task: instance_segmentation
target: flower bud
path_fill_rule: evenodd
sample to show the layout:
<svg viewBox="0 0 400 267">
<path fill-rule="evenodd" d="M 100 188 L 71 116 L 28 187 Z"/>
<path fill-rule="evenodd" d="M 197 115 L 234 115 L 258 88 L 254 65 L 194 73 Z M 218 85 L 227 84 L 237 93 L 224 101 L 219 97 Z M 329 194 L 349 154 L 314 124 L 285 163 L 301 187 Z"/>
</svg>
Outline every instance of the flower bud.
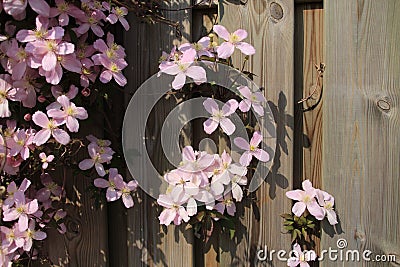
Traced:
<svg viewBox="0 0 400 267">
<path fill-rule="evenodd" d="M 46 101 L 46 97 L 42 95 L 38 96 L 37 100 L 41 103 L 44 103 Z"/>
<path fill-rule="evenodd" d="M 31 121 L 32 115 L 28 113 L 24 115 L 24 120 L 28 122 Z"/>
<path fill-rule="evenodd" d="M 86 97 L 87 97 L 91 94 L 91 90 L 90 89 L 86 87 L 87 88 L 84 88 L 81 92 L 82 95 Z"/>
</svg>

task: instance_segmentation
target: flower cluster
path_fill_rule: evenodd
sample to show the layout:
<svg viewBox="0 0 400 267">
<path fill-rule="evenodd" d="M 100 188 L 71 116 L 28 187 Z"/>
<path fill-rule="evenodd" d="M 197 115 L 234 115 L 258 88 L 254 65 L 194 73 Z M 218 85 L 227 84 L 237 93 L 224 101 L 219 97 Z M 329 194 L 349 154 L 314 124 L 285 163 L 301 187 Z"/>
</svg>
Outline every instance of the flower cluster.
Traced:
<svg viewBox="0 0 400 267">
<path fill-rule="evenodd" d="M 66 232 L 64 221 L 68 215 L 64 209 L 67 205 L 65 187 L 69 174 L 59 177 L 60 172 L 55 172 L 57 167 L 68 167 L 93 179 L 95 192 L 110 201 L 122 198 L 124 205 L 129 208 L 133 206 L 132 192 L 136 191 L 137 183 L 133 180 L 125 183 L 112 162 L 114 154 L 110 141 L 98 139 L 92 135 L 87 136 L 88 144 L 86 140 L 82 140 L 81 124 L 90 118 L 92 108 L 103 100 L 105 84 L 124 86 L 128 82 L 121 71 L 127 66 L 125 50 L 115 42 L 113 34 L 104 30 L 111 24 L 119 23 L 126 31 L 130 28 L 126 19 L 127 9 L 116 5 L 109 1 L 95 1 L 91 0 L 71 1 L 60 0 L 50 1 L 39 0 L 17 1 L 0 0 L 0 177 L 0 266 L 9 266 L 16 262 L 24 264 L 23 260 L 37 258 L 39 253 L 35 244 L 47 237 L 46 228 L 55 227 L 62 234 Z M 77 154 L 86 143 L 89 158 L 76 163 Z M 99 176 L 104 177 L 108 172 L 110 179 L 109 188 L 103 190 L 105 184 Z"/>
<path fill-rule="evenodd" d="M 213 219 L 223 218 L 218 216 L 234 216 L 236 211 L 236 203 L 242 201 L 248 180 L 247 176 L 253 156 L 264 163 L 270 160 L 270 155 L 259 147 L 263 138 L 260 131 L 254 131 L 250 143 L 244 137 L 234 137 L 234 143 L 239 149 L 244 150 L 238 162 L 234 162 L 231 155 L 226 151 L 220 154 L 210 154 L 205 151 L 195 151 L 191 146 L 187 146 L 182 149 L 182 161 L 177 168 L 170 171 L 163 176 L 168 185 L 166 192 L 158 197 L 158 204 L 164 207 L 159 217 L 160 223 L 166 225 L 173 223 L 177 226 L 183 222 L 188 222 L 190 218 L 199 214 L 200 209 L 221 214 Z M 247 37 L 247 31 L 240 29 L 230 34 L 222 25 L 215 25 L 213 34 L 203 37 L 197 43 L 185 43 L 173 48 L 170 53 L 163 53 L 159 67 L 159 75 L 165 74 L 175 76 L 171 86 L 175 90 L 181 90 L 187 82 L 193 82 L 198 85 L 207 81 L 206 70 L 200 62 L 207 66 L 213 61 L 219 61 L 229 65 L 229 60 L 236 48 L 246 55 L 251 55 L 255 53 L 253 46 L 242 41 Z M 253 92 L 246 86 L 238 86 L 237 93 L 241 98 L 240 102 L 233 97 L 225 102 L 221 108 L 214 98 L 206 98 L 202 105 L 211 116 L 203 124 L 204 133 L 211 134 L 220 127 L 223 133 L 230 136 L 237 130 L 230 117 L 239 109 L 243 112 L 248 112 L 252 107 L 259 116 L 264 116 L 264 107 L 266 100 L 261 92 Z M 222 39 L 222 43 L 218 44 L 218 36 Z"/>
<path fill-rule="evenodd" d="M 207 81 L 206 72 L 203 67 L 199 66 L 198 63 L 201 59 L 205 62 L 212 60 L 224 60 L 232 56 L 236 48 L 246 55 L 253 55 L 255 51 L 254 47 L 248 43 L 241 41 L 247 37 L 247 31 L 240 29 L 230 34 L 225 27 L 221 25 L 215 25 L 213 29 L 215 33 L 201 38 L 196 44 L 184 43 L 178 47 L 174 47 L 169 54 L 164 52 L 161 58 L 161 62 L 159 66 L 160 72 L 166 74 L 175 76 L 174 80 L 172 84 L 173 89 L 178 90 L 182 88 L 186 82 L 188 77 L 192 79 L 197 85 Z M 217 36 L 225 40 L 219 45 Z"/>
<path fill-rule="evenodd" d="M 302 216 L 306 210 L 313 216 L 318 220 L 322 220 L 327 216 L 328 221 L 332 226 L 338 223 L 337 219 L 337 215 L 333 208 L 334 204 L 334 197 L 328 193 L 319 189 L 314 188 L 309 180 L 305 180 L 302 184 L 303 190 L 295 190 L 286 192 L 286 196 L 291 199 L 297 201 L 292 208 L 292 212 L 298 217 Z"/>
</svg>

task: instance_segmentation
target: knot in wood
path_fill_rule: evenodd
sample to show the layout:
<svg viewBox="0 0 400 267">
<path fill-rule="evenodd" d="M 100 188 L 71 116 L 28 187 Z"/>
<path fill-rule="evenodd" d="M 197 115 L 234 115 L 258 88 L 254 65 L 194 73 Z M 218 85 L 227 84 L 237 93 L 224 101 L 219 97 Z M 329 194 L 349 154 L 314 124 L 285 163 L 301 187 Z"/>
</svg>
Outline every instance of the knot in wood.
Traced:
<svg viewBox="0 0 400 267">
<path fill-rule="evenodd" d="M 283 9 L 281 5 L 275 2 L 272 2 L 270 6 L 270 11 L 271 15 L 274 19 L 279 20 L 283 18 Z"/>
<path fill-rule="evenodd" d="M 377 102 L 377 106 L 384 111 L 388 112 L 391 108 L 391 104 L 389 100 L 387 99 L 379 99 Z"/>
</svg>

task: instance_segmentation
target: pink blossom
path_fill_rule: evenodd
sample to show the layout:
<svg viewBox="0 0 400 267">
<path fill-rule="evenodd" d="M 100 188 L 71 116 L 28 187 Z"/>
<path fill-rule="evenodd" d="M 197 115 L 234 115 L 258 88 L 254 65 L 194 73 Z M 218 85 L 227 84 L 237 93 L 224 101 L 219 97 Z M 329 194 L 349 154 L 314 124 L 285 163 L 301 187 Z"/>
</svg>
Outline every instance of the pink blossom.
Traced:
<svg viewBox="0 0 400 267">
<path fill-rule="evenodd" d="M 16 184 L 14 181 L 10 182 L 8 186 L 7 187 L 7 198 L 3 203 L 3 207 L 10 207 L 14 205 L 15 201 L 15 193 L 19 191 L 23 193 L 28 189 L 31 184 L 30 180 L 29 180 L 25 178 L 21 183 L 19 187 L 18 188 Z"/>
<path fill-rule="evenodd" d="M 27 42 L 29 43 L 37 41 L 42 41 L 47 39 L 52 40 L 61 39 L 64 35 L 64 29 L 61 27 L 54 27 L 51 29 L 49 29 L 49 21 L 48 17 L 41 16 L 37 16 L 36 19 L 36 29 L 34 30 L 29 30 L 23 29 L 18 32 L 16 36 L 16 39 L 20 42 Z"/>
<path fill-rule="evenodd" d="M 15 208 L 11 208 L 4 210 L 3 215 L 3 221 L 13 221 L 17 219 L 18 219 L 19 229 L 21 231 L 25 231 L 28 227 L 28 223 L 29 215 L 33 214 L 38 211 L 38 204 L 37 199 L 35 199 L 26 203 L 25 196 L 22 191 L 19 191 L 15 192 Z"/>
<path fill-rule="evenodd" d="M 61 196 L 62 192 L 62 188 L 58 184 L 53 181 L 51 176 L 47 173 L 43 173 L 40 178 L 41 178 L 41 182 L 44 186 L 44 187 L 38 190 L 36 194 L 36 198 L 41 202 L 44 202 L 49 199 L 51 195 L 58 197 Z"/>
<path fill-rule="evenodd" d="M 35 230 L 35 222 L 34 220 L 30 220 L 29 225 L 26 230 L 22 233 L 23 238 L 25 239 L 25 243 L 23 247 L 24 251 L 30 251 L 32 247 L 33 241 L 34 240 L 44 240 L 47 236 L 47 234 L 46 233 L 39 230 Z"/>
<path fill-rule="evenodd" d="M 251 139 L 249 144 L 243 137 L 238 137 L 234 139 L 234 142 L 236 146 L 244 150 L 246 150 L 241 156 L 239 161 L 242 166 L 249 166 L 253 156 L 257 158 L 259 160 L 263 162 L 266 162 L 270 160 L 269 154 L 265 151 L 262 149 L 258 148 L 258 147 L 262 140 L 262 136 L 260 132 L 256 131 Z"/>
<path fill-rule="evenodd" d="M 219 124 L 223 130 L 227 135 L 232 135 L 236 128 L 230 119 L 226 118 L 235 112 L 238 106 L 238 102 L 236 100 L 232 99 L 226 102 L 223 106 L 221 110 L 220 110 L 216 101 L 211 98 L 207 98 L 203 103 L 203 105 L 207 111 L 209 113 L 213 116 L 207 120 L 203 123 L 204 131 L 208 134 L 212 134 L 210 133 L 214 132 L 217 128 Z"/>
<path fill-rule="evenodd" d="M 53 218 L 58 225 L 57 231 L 58 230 L 60 234 L 65 234 L 67 230 L 66 226 L 64 222 L 62 222 L 62 219 L 66 217 L 67 213 L 64 210 L 60 209 L 54 214 Z"/>
<path fill-rule="evenodd" d="M 189 216 L 185 208 L 182 206 L 183 202 L 179 201 L 174 201 L 173 198 L 169 195 L 160 195 L 158 199 L 157 198 L 157 203 L 165 208 L 161 213 L 159 216 L 160 224 L 169 225 L 172 221 L 176 225 L 180 225 L 182 221 L 188 222 L 189 220 Z"/>
<path fill-rule="evenodd" d="M 11 112 L 9 108 L 9 105 L 8 100 L 12 100 L 14 101 L 21 100 L 21 98 L 16 89 L 12 87 L 12 83 L 11 76 L 7 74 L 0 74 L 0 118 L 8 117 L 11 116 Z"/>
<path fill-rule="evenodd" d="M 305 252 L 302 251 L 300 245 L 296 243 L 296 244 L 293 245 L 293 251 L 292 251 L 295 255 L 291 257 L 287 260 L 287 266 L 294 267 L 300 266 L 301 267 L 310 267 L 310 265 L 306 262 L 309 261 L 314 261 L 316 258 L 316 254 L 314 250 L 309 250 Z"/>
<path fill-rule="evenodd" d="M 305 180 L 302 184 L 303 190 L 294 190 L 286 192 L 286 196 L 291 199 L 297 201 L 292 208 L 292 212 L 298 217 L 302 216 L 306 209 L 310 212 L 310 214 L 317 218 L 318 220 L 322 220 L 325 216 L 324 210 L 318 205 L 316 198 L 316 189 L 314 188 L 309 180 Z"/>
<path fill-rule="evenodd" d="M 187 146 L 182 149 L 182 161 L 179 166 L 178 169 L 184 172 L 190 173 L 192 175 L 191 182 L 197 185 L 202 186 L 206 185 L 210 182 L 208 179 L 212 176 L 212 172 L 209 172 L 208 168 L 214 164 L 215 160 L 215 156 L 207 153 L 203 152 L 194 151 L 191 146 Z"/>
<path fill-rule="evenodd" d="M 10 147 L 10 155 L 12 156 L 16 156 L 17 154 L 21 154 L 22 159 L 26 160 L 29 156 L 30 147 L 32 146 L 33 142 L 34 135 L 32 131 L 26 130 L 28 131 L 22 130 L 18 130 L 14 136 L 13 137 L 8 143 Z"/>
<path fill-rule="evenodd" d="M 241 200 L 243 193 L 240 186 L 239 187 L 237 183 L 246 184 L 247 179 L 246 181 L 245 176 L 243 181 L 243 176 L 247 175 L 247 168 L 236 163 L 232 163 L 232 159 L 230 155 L 224 150 L 221 156 L 217 161 L 219 166 L 214 169 L 211 184 L 211 189 L 215 196 L 221 195 L 224 191 L 224 186 L 231 184 L 232 186 L 232 193 L 234 198 L 239 201 Z M 234 176 L 242 177 L 242 179 L 236 178 Z"/>
<path fill-rule="evenodd" d="M 58 21 L 60 26 L 67 26 L 69 23 L 69 16 L 76 18 L 81 18 L 85 16 L 85 13 L 80 9 L 74 5 L 67 2 L 63 0 L 55 0 L 56 6 L 58 7 L 54 8 L 51 8 L 50 13 L 50 17 L 54 17 L 58 16 Z"/>
<path fill-rule="evenodd" d="M 112 157 L 112 150 L 102 147 L 100 147 L 93 143 L 92 143 L 88 145 L 88 149 L 89 155 L 91 158 L 90 159 L 86 159 L 80 162 L 78 167 L 82 170 L 87 170 L 93 167 L 94 166 L 98 174 L 102 177 L 106 174 L 103 164 L 104 163 L 111 161 Z"/>
<path fill-rule="evenodd" d="M 106 18 L 104 14 L 101 10 L 95 10 L 89 15 L 84 14 L 86 15 L 84 17 L 80 18 L 80 25 L 76 30 L 76 32 L 82 35 L 89 31 L 90 28 L 94 34 L 99 37 L 101 37 L 105 34 L 102 28 L 103 24 L 102 25 L 101 20 L 105 20 Z"/>
<path fill-rule="evenodd" d="M 111 145 L 111 141 L 103 139 L 100 139 L 92 135 L 88 135 L 87 137 L 86 135 L 86 139 L 92 143 L 96 144 L 97 145 L 100 147 L 109 147 Z"/>
<path fill-rule="evenodd" d="M 32 119 L 35 124 L 43 128 L 43 129 L 36 133 L 33 142 L 39 146 L 47 142 L 51 135 L 54 137 L 56 141 L 64 145 L 68 144 L 70 140 L 70 137 L 67 132 L 57 127 L 64 123 L 56 120 L 50 119 L 46 116 L 46 114 L 40 111 L 38 111 L 33 114 Z"/>
<path fill-rule="evenodd" d="M 25 72 L 21 79 L 16 81 L 13 83 L 13 87 L 17 89 L 18 92 L 24 96 L 22 99 L 22 103 L 24 107 L 33 108 L 36 104 L 36 91 L 40 91 L 41 85 L 35 80 L 39 77 L 40 77 L 37 71 L 28 67 Z"/>
<path fill-rule="evenodd" d="M 232 198 L 231 194 L 226 194 L 228 195 L 224 195 L 222 199 L 218 199 L 222 202 L 217 203 L 214 208 L 219 212 L 219 213 L 224 214 L 225 208 L 229 215 L 234 216 L 236 212 L 236 206 Z"/>
<path fill-rule="evenodd" d="M 125 49 L 121 46 L 115 43 L 114 39 L 114 35 L 110 33 L 107 33 L 107 40 L 106 38 L 107 43 L 105 43 L 103 39 L 97 39 L 93 44 L 93 48 L 100 52 L 102 53 L 91 56 L 93 60 L 96 65 L 103 65 L 105 61 L 108 61 L 117 62 L 121 60 L 126 56 Z"/>
<path fill-rule="evenodd" d="M 261 92 L 251 92 L 249 88 L 246 86 L 240 86 L 238 90 L 242 94 L 245 99 L 242 100 L 239 105 L 239 109 L 243 112 L 245 112 L 249 111 L 252 106 L 254 110 L 259 116 L 264 116 L 264 109 L 262 105 L 262 104 L 266 103 L 266 100 L 264 96 Z"/>
<path fill-rule="evenodd" d="M 220 37 L 226 41 L 221 44 L 217 49 L 218 57 L 225 59 L 231 56 L 234 52 L 235 48 L 238 48 L 243 54 L 248 55 L 252 55 L 256 52 L 253 46 L 245 42 L 242 42 L 243 39 L 247 38 L 247 33 L 244 29 L 239 29 L 232 33 L 229 33 L 225 27 L 220 25 L 214 25 L 213 29 L 216 34 Z"/>
<path fill-rule="evenodd" d="M 12 39 L 10 45 L 10 46 L 7 52 L 7 56 L 9 57 L 10 68 L 13 80 L 18 80 L 22 79 L 22 78 L 25 73 L 27 66 L 28 55 L 23 47 L 19 47 L 18 43 L 16 39 Z"/>
<path fill-rule="evenodd" d="M 202 67 L 193 65 L 196 56 L 196 52 L 194 49 L 190 49 L 183 53 L 179 60 L 172 62 L 168 62 L 160 64 L 160 72 L 175 76 L 174 80 L 172 83 L 172 87 L 177 90 L 182 88 L 186 82 L 186 78 L 190 76 L 196 84 L 200 84 L 206 82 L 206 72 Z"/>
<path fill-rule="evenodd" d="M 8 249 L 9 253 L 11 253 L 15 251 L 19 248 L 23 247 L 25 241 L 23 237 L 22 233 L 19 229 L 19 227 L 18 223 L 15 223 L 12 228 L 9 228 L 4 226 L 0 226 L 0 230 L 1 232 L 0 234 L 4 234 L 3 238 L 1 243 L 2 247 L 6 247 Z"/>
<path fill-rule="evenodd" d="M 13 18 L 17 20 L 21 20 L 25 18 L 26 14 L 26 8 L 28 3 L 29 3 L 30 7 L 37 13 L 43 16 L 48 17 L 49 17 L 50 13 L 50 6 L 43 0 L 3 0 L 3 7 L 5 12 L 10 15 L 14 17 Z"/>
<path fill-rule="evenodd" d="M 42 165 L 42 169 L 47 169 L 49 163 L 51 163 L 54 159 L 54 155 L 48 155 L 48 156 L 43 152 L 42 151 L 39 155 L 40 160 L 41 158 Z"/>
<path fill-rule="evenodd" d="M 205 56 L 209 57 L 213 57 L 214 56 L 212 52 L 210 50 L 210 37 L 209 37 L 205 36 L 207 37 L 202 37 L 198 42 L 191 44 L 192 43 L 187 43 L 183 44 L 179 47 L 179 51 L 184 52 L 185 52 L 190 49 L 194 49 L 196 51 L 197 55 L 197 57 Z"/>
<path fill-rule="evenodd" d="M 123 75 L 122 70 L 123 69 L 127 66 L 127 62 L 118 64 L 114 62 L 110 61 L 105 61 L 104 64 L 105 70 L 102 71 L 99 78 L 102 83 L 106 83 L 110 82 L 113 77 L 119 86 L 124 86 L 127 84 L 127 80 L 125 76 Z"/>
<path fill-rule="evenodd" d="M 121 197 L 122 193 L 120 190 L 117 190 L 117 186 L 118 188 L 122 188 L 124 187 L 123 182 L 124 184 L 123 178 L 119 173 L 118 175 L 118 170 L 115 168 L 110 168 L 109 173 L 109 178 L 110 179 L 106 180 L 102 178 L 98 178 L 94 180 L 94 185 L 99 188 L 107 188 L 106 193 L 106 200 L 110 202 L 118 200 Z"/>
<path fill-rule="evenodd" d="M 173 188 L 170 194 L 176 202 L 180 200 L 184 201 L 185 197 L 186 199 L 190 196 L 198 195 L 199 189 L 199 182 L 197 179 L 193 179 L 192 173 L 183 171 L 178 169 L 175 169 L 164 175 L 164 178 Z"/>
<path fill-rule="evenodd" d="M 113 7 L 111 11 L 112 13 L 105 19 L 108 21 L 112 24 L 115 24 L 118 20 L 127 32 L 128 31 L 130 27 L 128 22 L 125 18 L 125 17 L 128 13 L 128 12 L 127 8 L 123 7 Z"/>
<path fill-rule="evenodd" d="M 324 213 L 328 220 L 331 225 L 334 225 L 338 223 L 337 219 L 337 215 L 333 208 L 335 202 L 334 201 L 334 197 L 328 193 L 324 191 L 317 189 L 316 190 L 316 195 L 318 203 L 322 208 Z"/>
<path fill-rule="evenodd" d="M 69 88 L 68 92 L 64 92 L 62 87 L 58 85 L 54 86 L 51 87 L 51 92 L 54 98 L 57 100 L 58 97 L 64 95 L 69 99 L 71 100 L 75 98 L 79 91 L 78 87 L 77 87 L 73 84 L 71 84 Z M 62 105 L 57 101 L 50 104 L 46 107 L 46 110 L 57 109 L 61 109 L 62 107 Z"/>
<path fill-rule="evenodd" d="M 131 195 L 131 192 L 135 191 L 138 185 L 136 181 L 134 180 L 132 180 L 127 183 L 123 182 L 122 186 L 121 188 L 119 184 L 116 185 L 122 194 L 121 198 L 122 198 L 123 203 L 126 208 L 130 208 L 133 207 L 134 203 L 133 199 Z"/>
<path fill-rule="evenodd" d="M 48 110 L 48 115 L 53 118 L 57 120 L 64 120 L 69 131 L 72 132 L 78 132 L 79 128 L 78 118 L 79 120 L 83 120 L 88 118 L 88 116 L 87 111 L 82 107 L 76 107 L 75 103 L 70 102 L 70 100 L 67 96 L 63 95 L 62 95 L 57 98 L 57 102 L 61 104 L 63 110 L 53 109 Z"/>
</svg>

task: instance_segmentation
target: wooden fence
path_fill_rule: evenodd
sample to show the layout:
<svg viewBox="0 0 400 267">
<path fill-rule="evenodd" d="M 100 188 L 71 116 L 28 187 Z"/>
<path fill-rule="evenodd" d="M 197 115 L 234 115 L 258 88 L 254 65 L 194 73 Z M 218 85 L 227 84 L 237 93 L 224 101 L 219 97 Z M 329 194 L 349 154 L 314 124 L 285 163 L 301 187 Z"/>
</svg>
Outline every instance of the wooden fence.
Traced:
<svg viewBox="0 0 400 267">
<path fill-rule="evenodd" d="M 126 211 L 119 202 L 95 211 L 90 199 L 77 193 L 70 197 L 76 203 L 75 216 L 67 221 L 68 232 L 65 238 L 53 237 L 48 248 L 49 257 L 61 266 L 172 266 L 286 266 L 286 262 L 259 262 L 255 253 L 266 246 L 271 250 L 290 249 L 290 237 L 283 234 L 281 214 L 290 211 L 292 203 L 285 196 L 286 191 L 300 186 L 302 180 L 309 179 L 335 196 L 340 222 L 336 235 L 323 234 L 321 241 L 315 240 L 320 248 L 336 247 L 337 238 L 346 238 L 349 249 L 368 249 L 376 253 L 397 255 L 398 265 L 400 260 L 399 192 L 400 140 L 399 96 L 400 90 L 400 0 L 329 0 L 324 2 L 315 0 L 222 0 L 185 10 L 199 0 L 172 0 L 168 8 L 183 10 L 166 12 L 168 17 L 182 24 L 182 41 L 195 41 L 209 32 L 214 23 L 220 23 L 231 31 L 241 27 L 249 32 L 248 41 L 255 46 L 257 53 L 249 61 L 248 70 L 256 74 L 254 81 L 265 89 L 265 94 L 276 119 L 278 140 L 272 170 L 256 194 L 258 210 L 251 207 L 242 208 L 236 239 L 232 240 L 224 234 L 215 237 L 206 244 L 195 238 L 191 229 L 186 226 L 160 227 L 157 217 L 160 211 L 152 198 L 140 193 L 134 208 Z M 124 42 L 127 49 L 129 66 L 126 72 L 129 82 L 125 93 L 117 92 L 111 96 L 115 103 L 127 103 L 140 84 L 157 71 L 159 57 L 162 51 L 168 51 L 176 38 L 174 30 L 165 25 L 150 25 L 138 23 L 131 17 L 132 29 L 124 35 Z M 156 137 L 160 134 L 163 118 L 175 103 L 166 101 L 162 106 L 158 105 L 152 116 L 149 132 Z M 314 64 L 325 63 L 322 98 L 316 97 L 298 105 L 298 101 L 312 92 L 318 75 Z M 325 262 L 319 266 L 393 266 L 389 263 L 365 262 Z M 163 167 L 166 163 L 160 160 L 161 146 L 153 146 L 151 152 L 156 165 Z M 82 190 L 88 183 L 75 176 L 71 181 L 71 189 Z M 124 104 L 112 106 L 116 118 L 123 118 Z M 196 137 L 189 127 L 185 132 L 186 143 Z M 109 123 L 121 128 L 121 119 Z M 240 56 L 236 56 L 233 62 L 240 62 Z"/>
</svg>

